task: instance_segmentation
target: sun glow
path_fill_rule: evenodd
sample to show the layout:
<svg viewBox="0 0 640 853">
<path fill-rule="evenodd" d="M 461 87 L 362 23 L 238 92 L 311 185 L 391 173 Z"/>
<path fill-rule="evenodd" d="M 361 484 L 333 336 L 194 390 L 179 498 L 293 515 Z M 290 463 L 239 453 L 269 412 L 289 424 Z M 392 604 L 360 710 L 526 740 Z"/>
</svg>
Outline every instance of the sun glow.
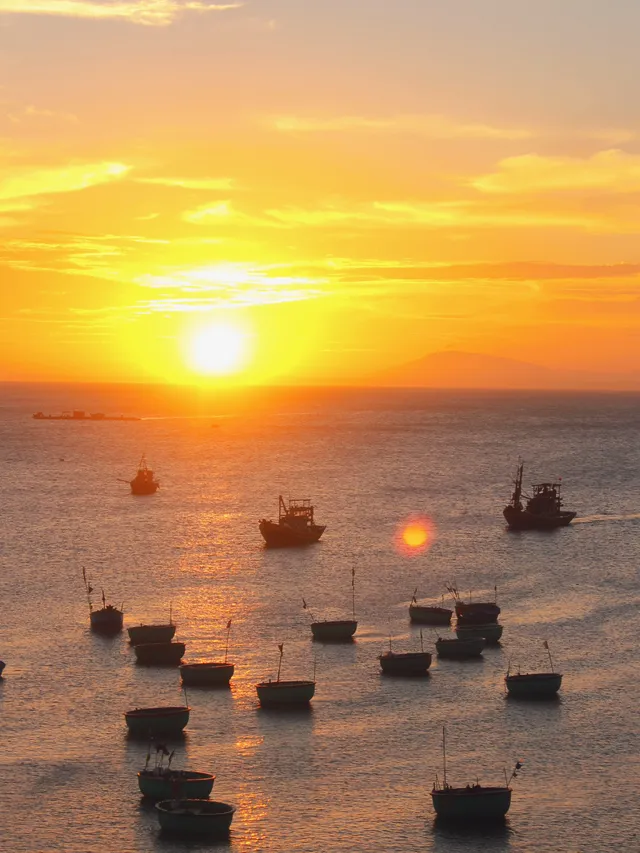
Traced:
<svg viewBox="0 0 640 853">
<path fill-rule="evenodd" d="M 244 367 L 248 357 L 248 336 L 244 330 L 231 324 L 219 322 L 208 325 L 195 332 L 190 339 L 188 347 L 190 364 L 194 370 L 205 375 L 218 375 L 222 376 L 237 373 Z"/>
<path fill-rule="evenodd" d="M 434 526 L 432 521 L 425 517 L 413 517 L 403 522 L 398 531 L 396 537 L 397 546 L 401 552 L 407 555 L 422 553 L 430 547 L 433 542 L 435 534 Z"/>
</svg>

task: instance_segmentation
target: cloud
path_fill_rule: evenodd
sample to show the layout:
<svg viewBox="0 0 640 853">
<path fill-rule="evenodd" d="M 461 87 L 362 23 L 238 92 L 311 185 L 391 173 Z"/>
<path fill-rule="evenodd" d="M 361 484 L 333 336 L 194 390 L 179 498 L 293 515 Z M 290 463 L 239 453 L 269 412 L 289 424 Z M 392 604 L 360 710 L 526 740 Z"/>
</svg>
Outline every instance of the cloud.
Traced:
<svg viewBox="0 0 640 853">
<path fill-rule="evenodd" d="M 140 183 L 187 189 L 204 190 L 229 190 L 234 188 L 235 182 L 233 178 L 191 178 L 169 177 L 155 177 L 151 178 L 137 178 L 136 181 Z"/>
<path fill-rule="evenodd" d="M 49 119 L 77 124 L 79 120 L 76 115 L 69 113 L 47 109 L 39 108 L 31 105 L 20 107 L 15 107 L 5 113 L 6 118 L 13 124 L 22 124 L 26 121 L 37 119 Z"/>
<path fill-rule="evenodd" d="M 381 133 L 416 134 L 436 139 L 487 139 L 518 140 L 532 138 L 532 131 L 520 128 L 505 128 L 482 124 L 458 122 L 445 116 L 435 115 L 401 114 L 396 116 L 378 117 L 352 116 L 326 117 L 313 117 L 281 116 L 268 119 L 268 124 L 281 132 L 311 133 L 316 132 L 377 132 Z"/>
<path fill-rule="evenodd" d="M 131 167 L 117 162 L 102 162 L 98 163 L 80 164 L 62 167 L 37 169 L 26 167 L 15 167 L 0 173 L 0 208 L 15 210 L 28 208 L 34 205 L 19 201 L 45 195 L 77 191 L 118 179 L 128 172 Z"/>
<path fill-rule="evenodd" d="M 536 193 L 563 190 L 602 190 L 621 193 L 640 192 L 640 156 L 628 154 L 616 148 L 599 152 L 588 158 L 556 157 L 547 157 L 531 154 L 504 159 L 497 165 L 499 171 L 472 179 L 471 185 L 476 189 L 486 193 Z"/>
<path fill-rule="evenodd" d="M 0 14 L 36 14 L 98 20 L 112 19 L 126 21 L 137 24 L 150 25 L 168 25 L 180 14 L 186 12 L 207 12 L 222 11 L 239 8 L 244 3 L 213 3 L 206 0 L 0 0 Z"/>
</svg>

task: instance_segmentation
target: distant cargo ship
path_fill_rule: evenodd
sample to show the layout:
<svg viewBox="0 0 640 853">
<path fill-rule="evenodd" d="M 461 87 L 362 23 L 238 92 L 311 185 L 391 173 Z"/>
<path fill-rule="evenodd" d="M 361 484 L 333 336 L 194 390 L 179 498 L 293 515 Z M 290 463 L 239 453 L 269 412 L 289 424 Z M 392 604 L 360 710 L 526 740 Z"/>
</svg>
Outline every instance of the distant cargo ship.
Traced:
<svg viewBox="0 0 640 853">
<path fill-rule="evenodd" d="M 107 415 L 103 413 L 87 413 L 81 410 L 74 410 L 71 412 L 63 412 L 57 415 L 45 414 L 40 411 L 33 414 L 33 418 L 39 420 L 53 420 L 76 421 L 138 421 L 142 419 L 138 417 L 121 415 L 117 416 Z"/>
</svg>

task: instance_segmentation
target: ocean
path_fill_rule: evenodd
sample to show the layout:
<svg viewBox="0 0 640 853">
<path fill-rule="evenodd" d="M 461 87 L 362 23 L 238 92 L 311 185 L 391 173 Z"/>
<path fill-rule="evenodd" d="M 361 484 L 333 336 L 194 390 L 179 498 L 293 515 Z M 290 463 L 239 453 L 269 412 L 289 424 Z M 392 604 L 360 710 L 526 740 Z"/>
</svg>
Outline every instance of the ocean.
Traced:
<svg viewBox="0 0 640 853">
<path fill-rule="evenodd" d="M 638 672 L 640 529 L 639 395 L 350 389 L 290 389 L 213 393 L 131 386 L 72 386 L 0 385 L 0 601 L 0 657 L 7 664 L 0 686 L 1 835 L 11 852 L 173 851 L 219 849 L 297 853 L 370 851 L 444 853 L 607 853 L 640 851 Z M 124 633 L 110 640 L 91 634 L 82 568 L 99 594 L 125 607 L 125 626 L 168 619 L 170 607 L 189 661 L 223 657 L 227 621 L 232 619 L 229 658 L 237 666 L 230 691 L 190 690 L 191 719 L 173 760 L 175 766 L 216 773 L 212 797 L 237 805 L 230 838 L 223 842 L 182 842 L 161 835 L 153 809 L 140 800 L 135 773 L 144 766 L 148 745 L 127 738 L 123 713 L 132 707 L 183 704 L 178 670 L 138 667 Z M 428 679 L 383 679 L 377 657 L 384 649 L 419 650 L 420 632 L 408 622 L 408 605 L 416 586 L 419 600 L 438 601 L 450 582 L 475 600 L 499 597 L 503 642 L 472 662 L 433 661 Z M 518 761 L 522 762 L 505 827 L 467 833 L 435 824 L 430 792 L 436 774 L 442 777 L 442 727 L 447 731 L 447 777 L 452 784 L 500 784 Z M 571 527 L 550 533 L 508 533 L 502 517 L 519 456 L 525 461 L 525 483 L 563 477 L 566 508 L 579 512 Z M 328 526 L 320 544 L 301 550 L 265 550 L 257 520 L 277 515 L 278 495 L 313 498 L 317 521 Z M 277 674 L 279 644 L 284 644 L 282 678 L 317 678 L 316 695 L 307 714 L 259 710 L 254 684 Z M 558 702 L 522 703 L 504 698 L 506 668 L 548 669 L 545 639 L 564 678 Z M 345 647 L 313 643 L 303 597 L 315 618 L 339 618 L 351 612 L 351 570 L 356 582 L 357 641 Z M 141 421 L 68 423 L 33 421 L 32 412 L 70 409 L 139 415 Z M 431 520 L 431 548 L 409 555 L 398 544 L 398 530 L 416 514 Z M 127 485 L 143 452 L 162 484 L 156 496 L 133 497 Z M 424 647 L 434 652 L 435 629 L 423 628 Z"/>
</svg>

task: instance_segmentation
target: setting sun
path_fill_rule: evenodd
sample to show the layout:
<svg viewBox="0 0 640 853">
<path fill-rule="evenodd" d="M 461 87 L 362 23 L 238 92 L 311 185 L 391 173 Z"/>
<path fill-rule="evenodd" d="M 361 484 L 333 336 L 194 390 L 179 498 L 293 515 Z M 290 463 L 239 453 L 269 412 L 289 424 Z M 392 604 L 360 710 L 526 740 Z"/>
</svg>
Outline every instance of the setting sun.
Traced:
<svg viewBox="0 0 640 853">
<path fill-rule="evenodd" d="M 207 375 L 227 375 L 238 372 L 245 364 L 248 354 L 247 335 L 241 328 L 225 323 L 214 323 L 203 328 L 196 332 L 190 340 L 188 347 L 190 364 L 197 372 Z"/>
<path fill-rule="evenodd" d="M 414 517 L 404 522 L 398 530 L 397 539 L 399 550 L 406 554 L 414 554 L 421 553 L 431 546 L 434 538 L 434 531 L 433 524 L 429 519 L 422 517 Z"/>
</svg>

